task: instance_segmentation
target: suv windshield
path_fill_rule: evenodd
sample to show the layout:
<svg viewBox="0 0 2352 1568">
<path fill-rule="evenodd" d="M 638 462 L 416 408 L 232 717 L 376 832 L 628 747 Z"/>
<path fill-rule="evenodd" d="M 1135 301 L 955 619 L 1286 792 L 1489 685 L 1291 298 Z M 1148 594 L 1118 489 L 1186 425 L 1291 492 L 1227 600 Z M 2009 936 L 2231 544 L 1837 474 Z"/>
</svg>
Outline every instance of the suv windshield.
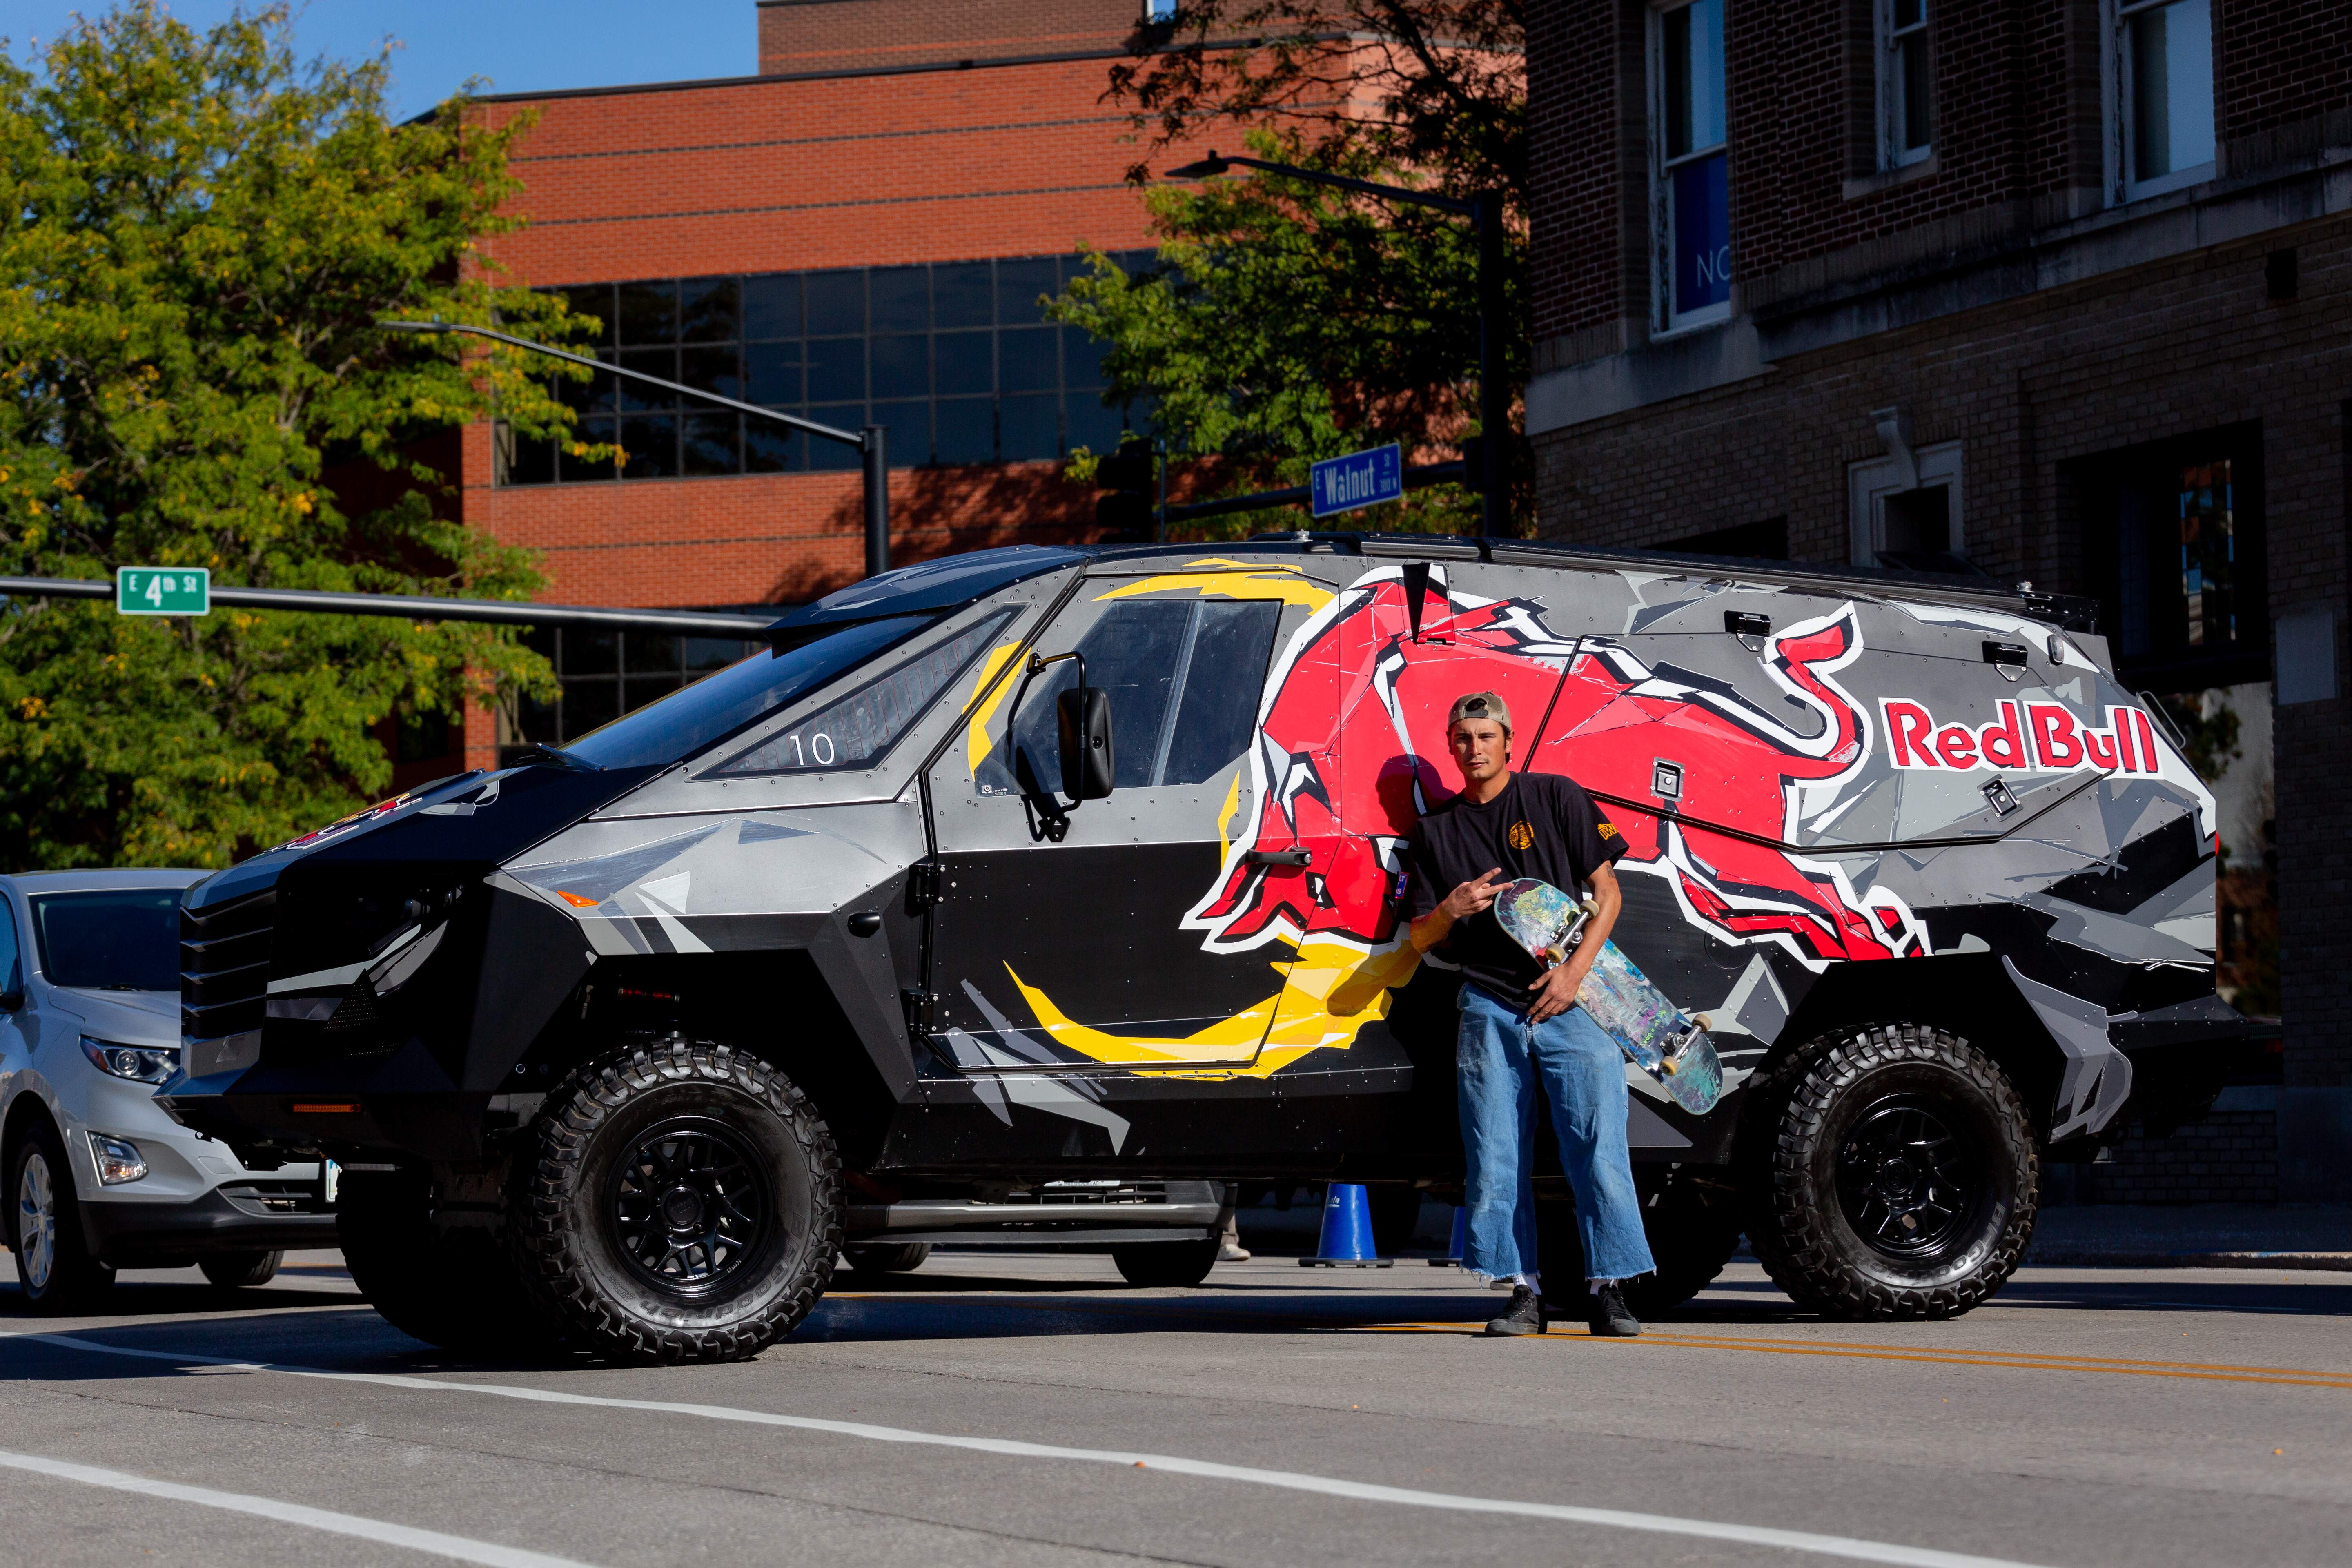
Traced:
<svg viewBox="0 0 2352 1568">
<path fill-rule="evenodd" d="M 753 655 L 565 744 L 561 754 L 604 769 L 674 763 L 793 701 L 910 637 L 935 618 L 928 615 L 908 615 L 805 632 L 794 647 Z"/>
<path fill-rule="evenodd" d="M 30 895 L 29 899 L 42 971 L 51 984 L 76 988 L 177 992 L 180 986 L 180 889 L 110 889 Z"/>
</svg>

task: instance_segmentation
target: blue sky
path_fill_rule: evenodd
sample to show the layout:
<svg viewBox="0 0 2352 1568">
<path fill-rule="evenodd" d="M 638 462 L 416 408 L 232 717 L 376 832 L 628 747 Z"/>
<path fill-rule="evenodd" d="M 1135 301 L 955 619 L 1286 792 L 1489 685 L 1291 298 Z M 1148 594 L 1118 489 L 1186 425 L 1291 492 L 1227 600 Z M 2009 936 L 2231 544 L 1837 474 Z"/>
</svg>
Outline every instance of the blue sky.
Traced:
<svg viewBox="0 0 2352 1568">
<path fill-rule="evenodd" d="M 321 55 L 354 59 L 373 54 L 387 37 L 396 40 L 391 107 L 395 119 L 426 110 L 470 77 L 488 78 L 490 91 L 511 92 L 751 74 L 757 68 L 754 0 L 310 0 L 296 17 L 298 53 L 306 59 Z M 68 26 L 75 14 L 103 15 L 104 0 L 0 0 L 0 30 L 13 57 L 24 61 L 30 39 L 50 40 Z M 209 26 L 238 8 L 228 0 L 173 0 L 164 7 L 193 26 Z"/>
</svg>

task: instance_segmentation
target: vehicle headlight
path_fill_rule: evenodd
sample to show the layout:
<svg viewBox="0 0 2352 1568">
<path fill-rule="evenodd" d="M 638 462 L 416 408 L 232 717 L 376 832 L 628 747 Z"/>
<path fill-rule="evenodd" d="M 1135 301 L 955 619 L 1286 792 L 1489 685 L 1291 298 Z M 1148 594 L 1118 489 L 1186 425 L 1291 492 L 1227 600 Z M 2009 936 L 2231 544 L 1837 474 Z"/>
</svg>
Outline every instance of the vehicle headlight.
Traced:
<svg viewBox="0 0 2352 1568">
<path fill-rule="evenodd" d="M 82 1037 L 80 1043 L 84 1054 L 100 1071 L 123 1079 L 160 1085 L 176 1070 L 179 1059 L 179 1047 L 151 1047 L 122 1046 Z"/>
<path fill-rule="evenodd" d="M 127 1141 L 92 1132 L 89 1136 L 101 1184 L 118 1184 L 140 1180 L 148 1173 L 148 1166 L 135 1146 Z"/>
</svg>

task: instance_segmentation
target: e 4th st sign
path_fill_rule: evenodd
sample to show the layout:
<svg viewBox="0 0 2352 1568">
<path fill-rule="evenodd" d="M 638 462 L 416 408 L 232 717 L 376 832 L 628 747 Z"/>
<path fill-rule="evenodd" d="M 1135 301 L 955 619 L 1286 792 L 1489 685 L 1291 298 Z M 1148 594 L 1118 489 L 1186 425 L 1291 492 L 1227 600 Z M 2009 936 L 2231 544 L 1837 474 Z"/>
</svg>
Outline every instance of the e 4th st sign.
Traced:
<svg viewBox="0 0 2352 1568">
<path fill-rule="evenodd" d="M 117 574 L 117 608 L 119 614 L 157 616 L 205 616 L 209 614 L 209 570 L 205 568 L 121 567 Z"/>
</svg>

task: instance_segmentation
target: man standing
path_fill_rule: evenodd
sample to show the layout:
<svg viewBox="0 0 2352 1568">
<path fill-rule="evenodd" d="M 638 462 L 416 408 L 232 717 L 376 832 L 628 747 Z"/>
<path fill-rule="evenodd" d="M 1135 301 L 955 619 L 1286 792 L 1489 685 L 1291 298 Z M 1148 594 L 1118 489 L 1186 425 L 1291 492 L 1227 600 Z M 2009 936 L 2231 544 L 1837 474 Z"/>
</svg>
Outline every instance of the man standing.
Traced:
<svg viewBox="0 0 2352 1568">
<path fill-rule="evenodd" d="M 1448 714 L 1447 744 L 1464 777 L 1463 792 L 1421 818 L 1412 837 L 1412 943 L 1423 953 L 1442 943 L 1464 973 L 1457 1064 L 1469 1218 L 1463 1266 L 1513 1291 L 1507 1310 L 1486 1327 L 1494 1336 L 1544 1332 L 1549 1318 L 1537 1267 L 1531 1182 L 1537 1083 L 1549 1097 L 1562 1164 L 1575 1192 L 1593 1334 L 1630 1336 L 1640 1332 L 1619 1282 L 1653 1270 L 1625 1141 L 1628 1098 L 1622 1054 L 1613 1040 L 1574 1005 L 1578 991 L 1622 904 L 1612 864 L 1625 842 L 1574 782 L 1563 776 L 1511 771 L 1512 717 L 1499 696 L 1482 691 L 1458 699 Z M 1571 894 L 1589 881 L 1599 910 L 1565 962 L 1547 970 L 1506 933 L 1490 908 L 1504 886 L 1519 877 L 1538 879 Z"/>
</svg>

